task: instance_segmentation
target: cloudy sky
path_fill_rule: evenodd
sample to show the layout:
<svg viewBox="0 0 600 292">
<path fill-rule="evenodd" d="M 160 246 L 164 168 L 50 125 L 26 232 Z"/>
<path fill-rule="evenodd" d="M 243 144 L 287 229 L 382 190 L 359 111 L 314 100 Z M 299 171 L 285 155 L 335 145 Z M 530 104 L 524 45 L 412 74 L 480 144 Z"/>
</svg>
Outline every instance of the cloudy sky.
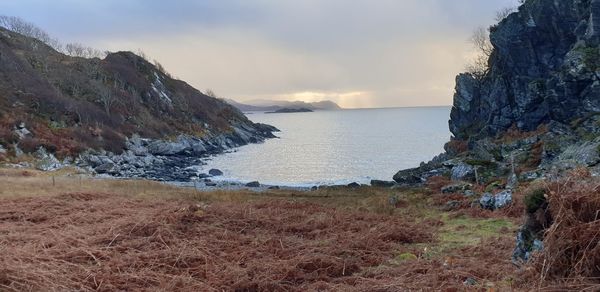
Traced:
<svg viewBox="0 0 600 292">
<path fill-rule="evenodd" d="M 36 24 L 64 42 L 79 42 L 105 50 L 143 50 L 150 57 L 158 60 L 175 76 L 202 90 L 210 88 L 221 96 L 243 101 L 262 99 L 283 99 L 312 101 L 330 99 L 345 107 L 375 107 L 445 105 L 451 104 L 455 75 L 461 71 L 473 52 L 467 39 L 476 26 L 493 24 L 496 10 L 516 5 L 517 0 L 222 0 L 52 0 L 20 0 L 16 1 L 0 1 L 0 14 L 21 17 Z"/>
</svg>

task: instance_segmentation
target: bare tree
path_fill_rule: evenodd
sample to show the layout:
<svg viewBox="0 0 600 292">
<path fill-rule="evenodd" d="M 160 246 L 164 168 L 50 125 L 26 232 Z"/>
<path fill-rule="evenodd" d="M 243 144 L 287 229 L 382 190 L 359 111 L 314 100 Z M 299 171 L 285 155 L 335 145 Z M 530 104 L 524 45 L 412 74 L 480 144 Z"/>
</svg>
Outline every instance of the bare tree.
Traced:
<svg viewBox="0 0 600 292">
<path fill-rule="evenodd" d="M 164 67 L 159 61 L 155 60 L 153 62 L 155 66 L 158 70 L 160 72 L 170 78 L 172 78 L 172 76 Z"/>
<path fill-rule="evenodd" d="M 56 50 L 61 50 L 61 45 L 59 41 L 53 38 L 47 33 L 43 30 L 33 24 L 22 19 L 17 17 L 0 15 L 0 26 L 6 29 L 23 35 L 29 37 L 37 39 L 41 41 L 50 46 Z"/>
<path fill-rule="evenodd" d="M 217 94 L 211 89 L 206 89 L 204 93 L 206 95 L 210 97 L 217 98 L 218 98 Z"/>
<path fill-rule="evenodd" d="M 147 55 L 142 49 L 138 49 L 136 52 L 137 55 L 143 59 L 147 61 L 149 60 Z"/>
<path fill-rule="evenodd" d="M 116 99 L 112 93 L 111 88 L 105 85 L 101 82 L 99 82 L 96 86 L 96 91 L 98 95 L 98 101 L 103 107 L 107 115 L 110 116 L 111 114 L 111 110 L 113 106 L 116 102 Z"/>
<path fill-rule="evenodd" d="M 12 16 L 6 16 L 0 15 L 0 27 L 2 27 L 13 32 L 38 40 L 58 51 L 74 57 L 93 58 L 104 58 L 107 54 L 99 50 L 76 43 L 72 43 L 65 46 L 58 40 L 52 37 L 43 30 L 35 25 L 20 18 Z"/>
<path fill-rule="evenodd" d="M 473 33 L 470 39 L 471 44 L 472 44 L 476 51 L 476 55 L 474 58 L 466 67 L 467 72 L 471 74 L 478 79 L 480 79 L 486 75 L 489 69 L 488 63 L 489 59 L 493 52 L 494 48 L 490 41 L 489 31 L 483 27 L 478 27 Z"/>
<path fill-rule="evenodd" d="M 64 48 L 64 52 L 69 55 L 74 57 L 89 58 L 99 58 L 101 59 L 107 56 L 107 52 L 103 52 L 94 48 L 82 45 L 83 44 L 75 43 L 68 43 Z"/>
</svg>

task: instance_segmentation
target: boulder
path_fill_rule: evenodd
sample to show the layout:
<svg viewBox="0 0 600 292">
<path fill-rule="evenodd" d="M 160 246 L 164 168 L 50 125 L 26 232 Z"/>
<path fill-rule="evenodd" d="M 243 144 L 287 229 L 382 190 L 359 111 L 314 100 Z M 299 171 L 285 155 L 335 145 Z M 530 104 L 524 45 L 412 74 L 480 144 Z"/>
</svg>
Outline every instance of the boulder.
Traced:
<svg viewBox="0 0 600 292">
<path fill-rule="evenodd" d="M 151 142 L 148 146 L 148 150 L 151 154 L 156 155 L 170 156 L 173 155 L 181 154 L 189 149 L 189 144 L 179 138 L 178 141 L 174 142 L 159 140 Z"/>
<path fill-rule="evenodd" d="M 474 169 L 472 166 L 465 163 L 460 163 L 452 167 L 451 174 L 451 179 L 455 181 L 465 180 L 474 176 Z"/>
<path fill-rule="evenodd" d="M 352 188 L 359 188 L 361 185 L 355 182 L 353 182 L 349 184 L 348 183 L 347 187 Z"/>
<path fill-rule="evenodd" d="M 111 174 L 115 172 L 115 168 L 116 166 L 114 163 L 110 162 L 106 163 L 105 163 L 93 169 L 99 174 Z"/>
<path fill-rule="evenodd" d="M 512 203 L 512 190 L 505 190 L 495 195 L 488 193 L 484 193 L 479 201 L 480 205 L 483 209 L 491 210 L 495 210 L 504 208 L 508 206 Z"/>
<path fill-rule="evenodd" d="M 371 186 L 375 187 L 388 188 L 392 187 L 396 185 L 396 183 L 392 181 L 391 181 L 373 180 L 371 180 Z"/>
<path fill-rule="evenodd" d="M 35 164 L 38 170 L 47 171 L 53 171 L 58 169 L 63 168 L 63 164 L 52 154 L 47 152 L 44 147 L 40 147 L 34 154 L 34 156 L 37 160 Z"/>
<path fill-rule="evenodd" d="M 272 190 L 278 190 L 281 188 L 278 186 L 271 186 L 267 189 Z"/>
<path fill-rule="evenodd" d="M 147 140 L 143 139 L 138 135 L 136 134 L 126 141 L 126 145 L 127 149 L 131 151 L 134 155 L 139 156 L 144 156 L 149 154 L 148 148 L 144 146 L 147 144 Z"/>
<path fill-rule="evenodd" d="M 512 202 L 512 191 L 510 190 L 505 190 L 495 195 L 494 200 L 494 208 L 497 209 L 501 209 L 508 206 L 513 203 Z"/>
<path fill-rule="evenodd" d="M 4 148 L 4 146 L 0 144 L 0 154 L 6 154 L 7 152 L 6 148 Z"/>
<path fill-rule="evenodd" d="M 480 199 L 479 202 L 480 206 L 484 209 L 490 210 L 494 210 L 495 208 L 495 198 L 493 194 L 489 193 L 484 193 Z"/>
<path fill-rule="evenodd" d="M 19 138 L 19 140 L 31 135 L 31 132 L 26 128 L 25 123 L 20 123 L 18 127 L 16 127 L 15 132 Z"/>
<path fill-rule="evenodd" d="M 411 185 L 424 183 L 421 177 L 422 173 L 422 169 L 420 168 L 411 168 L 413 169 L 408 169 L 399 171 L 393 178 L 398 184 L 406 184 Z"/>
<path fill-rule="evenodd" d="M 244 185 L 247 187 L 254 188 L 256 188 L 260 187 L 260 183 L 257 181 L 252 181 L 254 182 L 250 182 Z"/>
<path fill-rule="evenodd" d="M 223 172 L 221 170 L 217 169 L 210 169 L 208 173 L 210 175 L 214 177 L 218 176 L 222 176 L 223 174 Z"/>
</svg>

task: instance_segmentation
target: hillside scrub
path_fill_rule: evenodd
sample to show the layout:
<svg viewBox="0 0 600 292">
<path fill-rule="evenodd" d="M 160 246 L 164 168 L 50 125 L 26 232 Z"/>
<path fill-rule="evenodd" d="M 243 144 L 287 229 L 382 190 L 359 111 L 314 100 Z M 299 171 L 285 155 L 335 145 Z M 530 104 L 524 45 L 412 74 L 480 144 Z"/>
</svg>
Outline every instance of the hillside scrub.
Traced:
<svg viewBox="0 0 600 292">
<path fill-rule="evenodd" d="M 394 190 L 370 188 L 321 190 L 313 192 L 278 191 L 259 193 L 248 191 L 224 191 L 204 193 L 153 182 L 90 179 L 66 170 L 54 174 L 25 170 L 0 169 L 0 235 L 0 290 L 68 290 L 91 291 L 136 290 L 204 291 L 217 290 L 262 291 L 269 290 L 303 291 L 326 290 L 349 291 L 391 291 L 425 289 L 437 290 L 494 287 L 510 290 L 514 268 L 510 262 L 514 224 L 504 218 L 482 219 L 438 210 L 423 194 L 423 190 Z M 392 194 L 404 202 L 399 206 L 390 206 L 387 201 Z"/>
<path fill-rule="evenodd" d="M 130 52 L 111 53 L 102 59 L 73 57 L 57 51 L 40 40 L 19 34 L 0 27 L 0 96 L 0 144 L 13 151 L 18 139 L 13 132 L 22 125 L 30 131 L 30 140 L 26 141 L 27 153 L 42 146 L 61 157 L 74 156 L 88 149 L 103 150 L 119 153 L 123 151 L 125 139 L 135 134 L 145 138 L 166 139 L 182 135 L 209 137 L 225 133 L 233 133 L 236 126 L 255 130 L 259 128 L 232 106 L 218 99 L 206 95 L 182 81 L 171 78 L 163 69 Z"/>
<path fill-rule="evenodd" d="M 535 255 L 530 266 L 528 277 L 535 284 L 537 289 L 554 289 L 597 290 L 600 286 L 600 179 L 591 177 L 587 169 L 578 169 L 565 178 L 546 184 L 545 193 L 548 199 L 548 214 L 552 219 L 553 223 L 544 233 L 544 250 Z"/>
</svg>

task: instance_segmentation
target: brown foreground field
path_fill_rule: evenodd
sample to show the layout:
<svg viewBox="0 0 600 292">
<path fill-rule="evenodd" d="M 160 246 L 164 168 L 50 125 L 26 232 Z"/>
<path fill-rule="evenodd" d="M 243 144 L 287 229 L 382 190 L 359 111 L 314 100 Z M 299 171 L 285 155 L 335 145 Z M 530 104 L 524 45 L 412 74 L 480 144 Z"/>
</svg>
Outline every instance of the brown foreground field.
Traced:
<svg viewBox="0 0 600 292">
<path fill-rule="evenodd" d="M 425 190 L 394 190 L 373 188 L 326 190 L 311 192 L 278 191 L 259 193 L 247 191 L 203 193 L 146 181 L 100 180 L 58 174 L 55 178 L 33 171 L 0 169 L 0 291 L 113 291 L 117 290 L 184 291 L 386 291 L 431 290 L 454 291 L 470 290 L 493 291 L 513 289 L 516 270 L 510 261 L 518 219 L 499 214 L 458 211 L 444 212 L 436 205 L 435 195 Z M 399 199 L 393 207 L 389 202 L 391 194 Z"/>
</svg>

